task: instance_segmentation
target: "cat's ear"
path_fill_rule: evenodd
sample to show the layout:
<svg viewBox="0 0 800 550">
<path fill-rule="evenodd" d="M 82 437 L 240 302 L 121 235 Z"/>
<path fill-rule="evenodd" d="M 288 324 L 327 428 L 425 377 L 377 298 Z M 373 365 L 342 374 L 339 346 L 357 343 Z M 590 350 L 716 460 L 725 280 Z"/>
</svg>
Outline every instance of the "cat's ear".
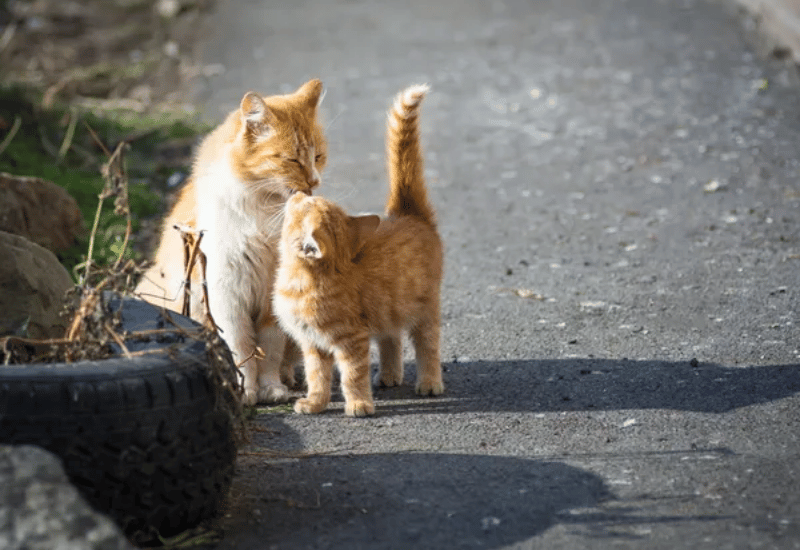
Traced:
<svg viewBox="0 0 800 550">
<path fill-rule="evenodd" d="M 323 254 L 320 245 L 314 237 L 313 234 L 307 234 L 303 241 L 301 251 L 304 257 L 310 260 L 318 260 L 322 258 Z"/>
<path fill-rule="evenodd" d="M 318 79 L 312 79 L 301 86 L 295 93 L 304 102 L 310 107 L 315 109 L 320 105 L 325 95 L 325 91 L 322 82 Z"/>
<path fill-rule="evenodd" d="M 349 217 L 348 222 L 350 233 L 352 257 L 355 257 L 361 250 L 366 242 L 373 234 L 377 228 L 380 222 L 380 217 L 376 215 L 364 215 L 366 216 Z"/>
<path fill-rule="evenodd" d="M 247 92 L 242 99 L 240 106 L 240 111 L 242 120 L 250 134 L 261 138 L 269 136 L 272 132 L 272 124 L 274 120 L 274 116 L 267 106 L 262 97 L 254 92 Z"/>
</svg>

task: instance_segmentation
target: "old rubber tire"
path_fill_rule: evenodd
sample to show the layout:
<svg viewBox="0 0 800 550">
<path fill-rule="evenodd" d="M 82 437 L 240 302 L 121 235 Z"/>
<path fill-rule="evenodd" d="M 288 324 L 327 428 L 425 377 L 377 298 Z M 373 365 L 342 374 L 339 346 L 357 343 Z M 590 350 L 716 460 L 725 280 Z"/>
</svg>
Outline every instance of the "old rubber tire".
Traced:
<svg viewBox="0 0 800 550">
<path fill-rule="evenodd" d="M 129 358 L 115 357 L 106 360 L 51 364 L 0 365 L 0 439 L 2 443 L 39 445 L 61 456 L 67 474 L 92 506 L 114 518 L 134 543 L 151 544 L 196 525 L 219 512 L 231 482 L 236 454 L 231 416 L 215 405 L 225 397 L 211 375 L 204 341 L 172 337 L 165 341 L 144 343 L 140 347 L 161 346 L 165 352 Z M 130 331 L 159 327 L 165 324 L 159 310 L 142 301 L 125 298 L 122 313 L 123 328 Z M 196 326 L 189 320 L 173 314 L 186 327 Z"/>
</svg>

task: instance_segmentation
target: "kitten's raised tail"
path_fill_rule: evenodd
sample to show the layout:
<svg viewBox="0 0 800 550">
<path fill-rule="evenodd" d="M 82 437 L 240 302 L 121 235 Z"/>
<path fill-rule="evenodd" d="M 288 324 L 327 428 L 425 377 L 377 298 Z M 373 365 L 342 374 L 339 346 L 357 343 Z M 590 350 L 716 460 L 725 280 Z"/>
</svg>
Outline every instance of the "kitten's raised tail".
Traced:
<svg viewBox="0 0 800 550">
<path fill-rule="evenodd" d="M 419 107 L 429 88 L 427 84 L 410 86 L 397 95 L 387 117 L 387 135 L 386 139 L 387 165 L 390 184 L 390 192 L 386 206 L 386 216 L 415 216 L 432 225 L 436 224 L 434 211 L 428 200 L 424 177 L 424 164 L 419 137 L 418 124 Z"/>
</svg>

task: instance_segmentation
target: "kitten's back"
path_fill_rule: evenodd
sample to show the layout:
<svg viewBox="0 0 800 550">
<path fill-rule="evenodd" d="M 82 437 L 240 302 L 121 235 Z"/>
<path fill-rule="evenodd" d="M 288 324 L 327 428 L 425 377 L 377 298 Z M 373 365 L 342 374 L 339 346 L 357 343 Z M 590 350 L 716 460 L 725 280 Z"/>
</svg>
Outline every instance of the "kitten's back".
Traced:
<svg viewBox="0 0 800 550">
<path fill-rule="evenodd" d="M 390 217 L 413 216 L 432 225 L 436 224 L 434 211 L 428 200 L 424 177 L 424 164 L 419 137 L 418 120 L 421 102 L 429 89 L 428 85 L 414 85 L 403 90 L 396 97 L 387 117 L 387 135 L 386 139 L 387 157 L 387 166 L 390 184 L 390 192 L 386 206 L 386 215 Z"/>
</svg>

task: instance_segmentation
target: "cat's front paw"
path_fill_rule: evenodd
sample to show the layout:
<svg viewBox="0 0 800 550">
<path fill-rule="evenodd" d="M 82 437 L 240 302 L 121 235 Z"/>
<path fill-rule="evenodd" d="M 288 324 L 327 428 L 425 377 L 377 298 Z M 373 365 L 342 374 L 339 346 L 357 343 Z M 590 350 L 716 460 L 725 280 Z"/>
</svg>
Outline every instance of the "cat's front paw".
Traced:
<svg viewBox="0 0 800 550">
<path fill-rule="evenodd" d="M 444 391 L 444 383 L 440 380 L 428 380 L 424 379 L 416 384 L 416 393 L 423 396 L 436 396 L 441 395 Z"/>
<path fill-rule="evenodd" d="M 374 385 L 378 387 L 394 387 L 398 386 L 402 384 L 402 376 L 398 376 L 393 373 L 380 373 L 374 377 Z"/>
<path fill-rule="evenodd" d="M 327 405 L 326 403 L 313 400 L 307 398 L 303 398 L 296 401 L 294 405 L 294 412 L 301 414 L 316 414 L 324 411 Z"/>
<path fill-rule="evenodd" d="M 353 417 L 362 417 L 372 415 L 374 414 L 375 410 L 374 404 L 367 401 L 357 400 L 345 403 L 345 415 Z"/>
<path fill-rule="evenodd" d="M 253 388 L 249 389 L 245 389 L 244 392 L 242 401 L 244 405 L 249 406 L 255 406 L 258 401 L 258 390 Z"/>
<path fill-rule="evenodd" d="M 275 403 L 285 403 L 289 398 L 289 390 L 284 384 L 270 384 L 268 385 L 262 386 L 258 389 L 257 396 L 257 402 L 262 403 L 272 404 Z"/>
</svg>

